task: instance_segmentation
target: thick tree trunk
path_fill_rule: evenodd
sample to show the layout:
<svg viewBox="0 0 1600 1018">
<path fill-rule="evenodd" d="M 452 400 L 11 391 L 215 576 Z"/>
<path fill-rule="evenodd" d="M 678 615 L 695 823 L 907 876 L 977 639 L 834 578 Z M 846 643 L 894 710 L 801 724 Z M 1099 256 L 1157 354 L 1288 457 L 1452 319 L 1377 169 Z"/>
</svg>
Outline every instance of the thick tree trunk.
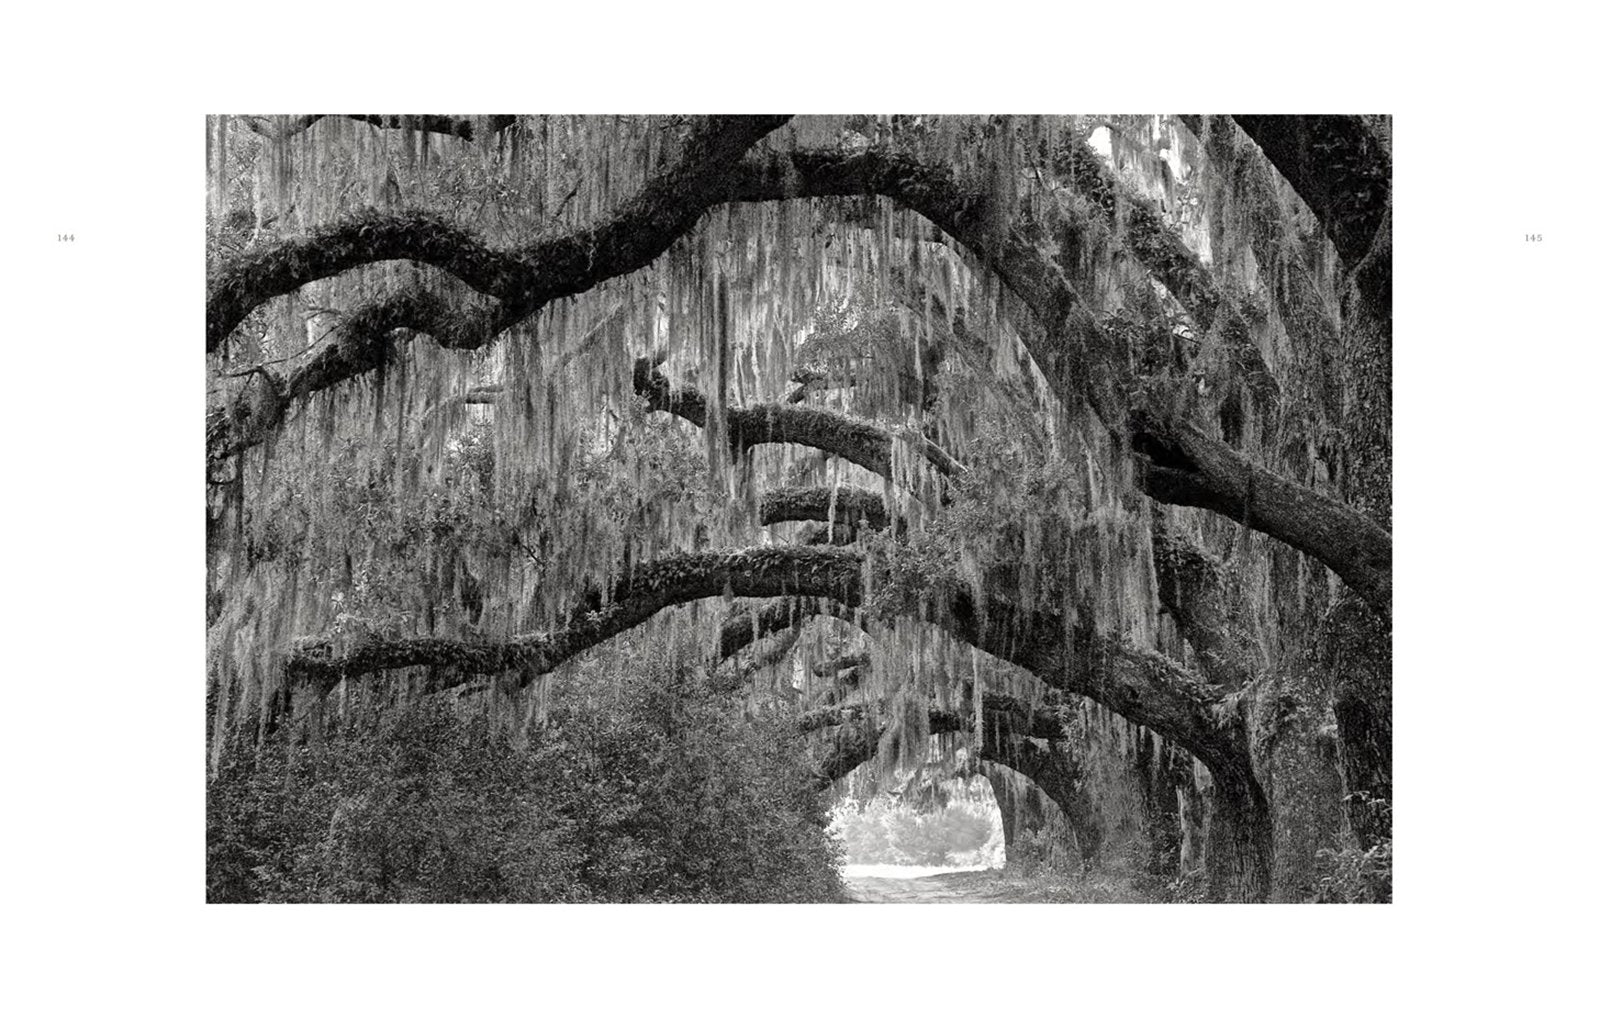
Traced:
<svg viewBox="0 0 1600 1018">
<path fill-rule="evenodd" d="M 1339 758 L 1347 799 L 1347 818 L 1358 842 L 1364 850 L 1391 835 L 1390 819 L 1392 806 L 1392 665 L 1391 630 L 1386 621 L 1376 618 L 1365 605 L 1349 598 L 1334 604 L 1324 630 L 1327 652 L 1327 666 L 1336 677 L 1334 711 L 1340 735 Z"/>
<path fill-rule="evenodd" d="M 1210 895 L 1214 900 L 1228 902 L 1264 902 L 1270 899 L 1272 874 L 1272 820 L 1269 806 L 1258 789 L 1241 782 L 1220 779 L 1215 778 L 1214 811 L 1210 821 L 1206 853 Z"/>
<path fill-rule="evenodd" d="M 982 766 L 982 771 L 989 781 L 1002 821 L 1003 840 L 1008 860 L 1014 855 L 1017 835 L 1017 804 L 1007 785 L 1001 766 L 985 762 Z"/>
<path fill-rule="evenodd" d="M 993 732 L 985 732 L 984 759 L 1010 768 L 1025 778 L 1060 809 L 1077 845 L 1082 866 L 1086 871 L 1099 866 L 1104 837 L 1104 825 L 1100 808 L 1094 800 L 1085 777 L 1074 755 L 1064 746 L 1047 742 L 1042 748 L 1032 739 L 1024 737 L 996 738 Z"/>
<path fill-rule="evenodd" d="M 1179 862 L 1179 874 L 1187 876 L 1205 872 L 1206 867 L 1205 850 L 1210 813 L 1209 789 L 1202 791 L 1198 784 L 1191 780 L 1180 782 L 1177 790 L 1181 839 Z"/>
<path fill-rule="evenodd" d="M 1391 514 L 1392 456 L 1392 283 L 1391 228 L 1392 160 L 1385 141 L 1361 117 L 1235 115 L 1233 119 L 1321 221 L 1340 258 L 1340 341 L 1342 406 L 1334 408 L 1344 437 L 1339 478 L 1345 503 L 1372 527 L 1388 528 Z M 1319 554 L 1366 602 L 1342 595 L 1326 617 L 1320 639 L 1323 665 L 1333 677 L 1333 707 L 1340 734 L 1340 758 L 1351 828 L 1363 848 L 1390 835 L 1392 735 L 1391 591 L 1386 561 L 1377 572 L 1357 566 L 1354 576 Z M 1198 136 L 1204 129 L 1196 118 L 1184 118 Z M 1212 125 L 1215 131 L 1232 131 L 1225 119 Z"/>
<path fill-rule="evenodd" d="M 1392 262 L 1390 238 L 1391 158 L 1383 142 L 1361 118 L 1349 116 L 1234 116 L 1237 121 L 1323 223 L 1341 258 L 1343 384 L 1344 494 L 1352 509 L 1386 527 L 1391 513 L 1392 457 Z M 1331 609 L 1323 637 L 1328 666 L 1336 678 L 1334 708 L 1341 739 L 1341 764 L 1345 780 L 1351 827 L 1363 849 L 1389 835 L 1389 809 L 1392 796 L 1392 657 L 1387 588 L 1383 601 L 1360 605 L 1343 598 Z"/>
<path fill-rule="evenodd" d="M 1027 872 L 1045 860 L 1038 855 L 1042 844 L 1046 856 L 1063 846 L 1049 844 L 1046 837 L 1049 827 L 1041 790 L 1002 764 L 986 760 L 981 766 L 990 783 L 1001 817 L 1008 870 Z"/>
<path fill-rule="evenodd" d="M 1370 605 L 1346 598 L 1334 604 L 1324 633 L 1333 675 L 1337 676 L 1335 710 L 1341 737 L 1341 755 L 1352 829 L 1363 849 L 1389 836 L 1392 797 L 1392 627 L 1389 614 L 1374 612 Z M 1388 524 L 1392 501 L 1392 328 L 1389 255 L 1386 236 L 1378 238 L 1378 246 L 1347 277 L 1345 313 L 1346 468 L 1343 475 L 1347 500 L 1366 515 Z"/>
</svg>

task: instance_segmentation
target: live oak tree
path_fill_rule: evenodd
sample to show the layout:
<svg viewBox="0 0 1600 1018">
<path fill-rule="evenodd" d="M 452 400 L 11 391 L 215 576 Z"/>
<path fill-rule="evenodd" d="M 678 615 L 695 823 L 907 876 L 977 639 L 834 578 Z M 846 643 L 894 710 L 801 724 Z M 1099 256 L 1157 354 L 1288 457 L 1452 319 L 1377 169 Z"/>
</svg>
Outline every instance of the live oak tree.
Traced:
<svg viewBox="0 0 1600 1018">
<path fill-rule="evenodd" d="M 536 717 L 549 676 L 576 658 L 692 630 L 708 667 L 757 705 L 787 698 L 817 733 L 820 782 L 870 758 L 910 760 L 941 739 L 1034 782 L 1062 807 L 1090 864 L 1102 837 L 1083 747 L 1115 739 L 1149 806 L 1152 840 L 1173 846 L 1201 825 L 1212 894 L 1231 901 L 1303 896 L 1320 850 L 1387 845 L 1390 791 L 1390 166 L 1388 122 L 1376 117 L 613 117 L 322 115 L 208 120 L 208 627 L 212 757 L 233 733 L 315 725 L 326 712 L 388 696 L 466 695 Z M 786 676 L 794 660 L 809 677 L 798 692 Z"/>
</svg>

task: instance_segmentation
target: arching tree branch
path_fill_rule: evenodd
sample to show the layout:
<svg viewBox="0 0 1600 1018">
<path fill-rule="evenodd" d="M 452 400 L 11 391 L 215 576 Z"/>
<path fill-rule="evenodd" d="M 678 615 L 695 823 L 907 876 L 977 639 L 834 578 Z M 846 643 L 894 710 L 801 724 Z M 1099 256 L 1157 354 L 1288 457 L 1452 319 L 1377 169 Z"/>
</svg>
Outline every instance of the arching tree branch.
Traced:
<svg viewBox="0 0 1600 1018">
<path fill-rule="evenodd" d="M 958 592 L 937 615 L 937 624 L 975 646 L 1028 670 L 1048 686 L 1087 697 L 1181 745 L 1217 773 L 1252 782 L 1243 732 L 1222 714 L 1220 689 L 1206 684 L 1164 655 L 1131 645 L 1122 636 L 1100 633 L 1088 619 L 1070 620 L 1058 612 L 1046 609 L 1025 612 L 991 596 L 980 609 L 966 592 Z"/>
<path fill-rule="evenodd" d="M 348 114 L 342 116 L 379 127 L 395 129 L 406 129 L 451 135 L 468 141 L 475 140 L 480 124 L 488 134 L 498 134 L 517 122 L 517 115 L 490 115 L 483 117 L 454 117 L 439 115 L 392 115 Z"/>
<path fill-rule="evenodd" d="M 1065 733 L 1053 712 L 1027 711 L 1009 697 L 984 698 L 984 731 L 979 758 L 1010 768 L 1033 783 L 1060 808 L 1076 834 L 1085 866 L 1096 864 L 1105 831 L 1099 808 L 1090 794 L 1077 754 L 1062 741 Z M 872 704 L 856 703 L 810 711 L 800 717 L 799 726 L 804 732 L 835 728 L 824 743 L 824 752 L 814 766 L 813 776 L 818 788 L 827 788 L 876 755 L 886 727 Z M 929 706 L 927 713 L 928 735 L 972 732 L 975 724 L 966 714 Z"/>
<path fill-rule="evenodd" d="M 399 668 L 426 666 L 435 669 L 428 688 L 448 688 L 465 682 L 470 675 L 515 672 L 524 683 L 579 653 L 642 623 L 665 607 L 716 596 L 773 597 L 796 595 L 829 599 L 850 607 L 862 602 L 862 556 L 848 549 L 769 547 L 745 550 L 676 555 L 641 566 L 618 586 L 610 603 L 599 611 L 580 613 L 558 632 L 489 644 L 433 638 L 375 641 L 337 655 L 326 645 L 303 646 L 291 655 L 286 668 L 293 681 L 327 690 L 342 680 Z M 1087 622 L 1072 623 L 1055 611 L 1026 612 L 991 597 L 980 608 L 971 594 L 958 589 L 931 608 L 928 621 L 998 657 L 1027 668 L 1048 685 L 1088 697 L 1184 746 L 1216 773 L 1249 770 L 1237 732 L 1217 720 L 1218 693 L 1160 654 L 1133 648 L 1117 637 L 1101 635 Z"/>
<path fill-rule="evenodd" d="M 251 310 L 272 298 L 290 293 L 310 282 L 379 261 L 402 259 L 422 262 L 447 271 L 480 292 L 498 298 L 519 321 L 556 298 L 584 292 L 603 280 L 644 268 L 720 200 L 721 170 L 738 159 L 748 148 L 789 119 L 783 116 L 709 117 L 685 143 L 681 158 L 598 224 L 515 249 L 495 250 L 444 220 L 417 212 L 393 214 L 364 213 L 230 261 L 208 280 L 207 352 L 213 352 Z"/>
<path fill-rule="evenodd" d="M 884 529 L 888 524 L 888 517 L 880 494 L 852 485 L 841 485 L 837 487 L 790 487 L 764 493 L 760 499 L 759 522 L 763 525 L 793 521 L 810 521 L 831 522 L 836 526 L 853 530 L 862 526 L 874 529 Z"/>
<path fill-rule="evenodd" d="M 1190 421 L 1170 419 L 1160 407 L 1144 407 L 1136 417 L 1128 397 L 1131 381 L 1128 352 L 1098 328 L 1062 272 L 1047 255 L 1041 228 L 1024 220 L 1003 233 L 987 196 L 961 188 L 950 171 L 890 152 L 797 152 L 754 155 L 729 165 L 769 127 L 743 123 L 713 134 L 674 170 L 651 184 L 598 228 L 568 236 L 513 255 L 462 245 L 450 230 L 436 231 L 407 256 L 437 265 L 455 261 L 468 283 L 501 297 L 500 314 L 512 318 L 555 296 L 579 292 L 596 282 L 643 266 L 718 201 L 763 201 L 787 198 L 879 194 L 912 208 L 962 243 L 1028 305 L 1036 321 L 1023 337 L 1054 388 L 1064 399 L 1081 390 L 1112 434 L 1147 457 L 1139 476 L 1143 490 L 1158 501 L 1203 507 L 1268 534 L 1324 562 L 1381 613 L 1389 610 L 1391 541 L 1387 532 L 1338 501 L 1260 469 Z M 353 248 L 348 236 L 325 251 L 280 253 L 281 264 L 262 264 L 266 286 L 236 264 L 212 288 L 210 323 L 226 334 L 250 306 L 309 281 L 302 260 L 331 271 L 342 271 L 338 251 Z M 819 418 L 779 420 L 771 414 L 742 420 L 729 431 L 736 442 L 774 441 L 787 434 L 829 435 L 841 422 Z M 381 361 L 382 345 L 328 353 L 329 365 L 287 394 Z M 646 376 L 645 389 L 674 413 L 704 415 L 704 403 L 675 401 L 670 387 Z M 283 413 L 282 397 L 265 401 L 266 415 L 246 415 L 250 425 Z M 861 450 L 876 469 L 887 461 L 879 450 Z M 385 226 L 384 238 L 403 233 L 404 217 Z"/>
<path fill-rule="evenodd" d="M 824 196 L 868 191 L 896 199 L 917 211 L 972 250 L 1030 307 L 1041 328 L 1023 330 L 1024 340 L 1060 397 L 1068 398 L 1079 385 L 1103 423 L 1134 450 L 1165 449 L 1179 453 L 1163 461 L 1151 456 L 1139 476 L 1143 490 L 1158 501 L 1203 507 L 1282 540 L 1328 565 L 1381 613 L 1389 611 L 1391 540 L 1388 532 L 1335 499 L 1263 470 L 1189 421 L 1171 419 L 1158 408 L 1144 406 L 1137 415 L 1127 399 L 1131 383 L 1127 352 L 1096 326 L 1058 266 L 1048 260 L 1026 225 L 1014 226 L 1005 237 L 996 237 L 986 197 L 961 189 L 950 172 L 890 153 L 796 153 L 746 158 L 731 188 L 748 201 L 775 195 Z"/>
<path fill-rule="evenodd" d="M 329 689 L 342 680 L 399 668 L 427 666 L 443 672 L 436 679 L 439 689 L 461 684 L 469 675 L 517 672 L 524 682 L 547 672 L 573 656 L 638 625 L 668 606 L 717 596 L 772 597 L 799 595 L 830 598 L 847 605 L 858 604 L 861 596 L 860 555 L 849 550 L 825 548 L 758 548 L 749 550 L 675 555 L 641 566 L 619 584 L 610 603 L 601 610 L 582 613 L 557 632 L 496 643 L 472 643 L 459 640 L 428 638 L 374 641 L 338 655 L 325 645 L 302 646 L 290 657 L 286 669 L 293 680 Z"/>
<path fill-rule="evenodd" d="M 1003 712 L 996 713 L 991 723 L 986 704 L 984 741 L 980 755 L 983 760 L 1010 768 L 1030 781 L 1059 807 L 1076 837 L 1084 869 L 1092 868 L 1098 864 L 1104 837 L 1104 824 L 1099 805 L 1090 791 L 1088 779 L 1078 755 L 1069 745 L 1056 742 L 1039 743 L 1024 730 L 1013 729 L 1013 716 Z"/>
<path fill-rule="evenodd" d="M 422 290 L 406 290 L 371 302 L 348 313 L 336 328 L 335 335 L 306 362 L 283 379 L 263 368 L 251 383 L 256 387 L 207 415 L 207 457 L 213 461 L 235 455 L 266 440 L 279 427 L 293 405 L 315 394 L 381 368 L 393 360 L 403 330 L 427 333 L 445 348 L 468 350 L 481 347 L 521 320 L 520 316 L 492 303 L 456 303 L 438 294 Z M 262 399 L 263 391 L 272 394 L 270 399 Z"/>
<path fill-rule="evenodd" d="M 866 704 L 852 704 L 809 712 L 801 717 L 799 723 L 802 731 L 818 731 L 824 728 L 837 726 L 824 745 L 827 749 L 813 767 L 813 778 L 818 789 L 825 789 L 876 756 L 886 726 Z M 960 732 L 964 728 L 962 716 L 954 712 L 929 708 L 926 728 L 930 736 Z"/>
<path fill-rule="evenodd" d="M 770 635 L 802 624 L 814 616 L 823 615 L 845 618 L 853 614 L 850 608 L 838 602 L 824 598 L 784 598 L 765 604 L 748 606 L 727 619 L 720 630 L 718 645 L 718 661 L 726 660 L 752 644 Z"/>
<path fill-rule="evenodd" d="M 740 408 L 728 407 L 724 413 L 729 444 L 739 454 L 761 443 L 790 443 L 808 446 L 840 457 L 887 478 L 893 478 L 893 449 L 897 436 L 874 425 L 825 408 L 779 402 Z M 710 411 L 705 397 L 692 387 L 674 387 L 646 357 L 635 362 L 634 389 L 653 410 L 671 413 L 704 428 Z M 898 438 L 924 457 L 934 469 L 946 475 L 960 471 L 960 465 L 933 443 L 914 433 L 906 433 Z"/>
</svg>

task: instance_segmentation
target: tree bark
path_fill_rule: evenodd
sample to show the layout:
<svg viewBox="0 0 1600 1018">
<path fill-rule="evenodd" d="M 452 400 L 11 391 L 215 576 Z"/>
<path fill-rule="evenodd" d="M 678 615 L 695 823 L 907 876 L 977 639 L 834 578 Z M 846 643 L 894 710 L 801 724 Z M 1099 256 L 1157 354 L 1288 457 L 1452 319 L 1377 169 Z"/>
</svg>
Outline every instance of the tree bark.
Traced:
<svg viewBox="0 0 1600 1018">
<path fill-rule="evenodd" d="M 1218 780 L 1215 788 L 1214 809 L 1208 834 L 1207 863 L 1210 892 L 1214 900 L 1230 902 L 1264 902 L 1270 899 L 1272 870 L 1272 822 L 1269 807 L 1258 789 L 1247 788 L 1229 780 Z"/>
<path fill-rule="evenodd" d="M 1055 161 L 1055 172 L 1095 209 L 1107 225 L 1119 224 L 1129 250 L 1137 260 L 1173 297 L 1189 311 L 1200 333 L 1209 329 L 1224 300 L 1211 275 L 1198 258 L 1166 224 L 1159 209 L 1123 183 L 1087 143 L 1075 137 L 1066 139 Z"/>
<path fill-rule="evenodd" d="M 813 778 L 819 790 L 827 788 L 876 756 L 885 727 L 874 715 L 870 705 L 856 703 L 813 710 L 802 716 L 798 723 L 801 731 L 814 731 L 830 727 L 835 728 L 826 745 L 826 751 L 813 768 Z M 953 712 L 931 709 L 928 713 L 928 735 L 954 733 L 962 730 L 962 718 Z"/>
</svg>

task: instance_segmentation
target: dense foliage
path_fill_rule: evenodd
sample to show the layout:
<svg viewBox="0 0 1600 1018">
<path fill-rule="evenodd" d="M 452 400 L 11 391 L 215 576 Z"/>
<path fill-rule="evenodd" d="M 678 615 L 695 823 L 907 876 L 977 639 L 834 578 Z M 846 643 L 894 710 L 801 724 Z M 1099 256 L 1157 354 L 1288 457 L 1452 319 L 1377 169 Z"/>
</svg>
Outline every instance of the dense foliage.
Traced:
<svg viewBox="0 0 1600 1018">
<path fill-rule="evenodd" d="M 257 750 L 241 740 L 231 744 L 207 798 L 207 900 L 303 902 L 799 901 L 838 900 L 837 847 L 825 830 L 827 815 L 797 758 L 802 746 L 790 720 L 776 714 L 747 718 L 726 700 L 710 695 L 694 672 L 604 675 L 565 695 L 562 706 L 521 746 L 480 712 L 462 712 L 434 698 L 340 726 L 315 744 L 296 745 L 280 737 Z"/>
<path fill-rule="evenodd" d="M 1372 903 L 1387 902 L 1392 899 L 1393 871 L 1393 838 L 1383 837 L 1365 849 L 1355 846 L 1345 846 L 1338 849 L 1324 849 L 1318 854 L 1324 870 L 1314 886 L 1314 900 L 1321 903 Z M 1374 803 L 1375 809 L 1387 813 L 1388 803 Z"/>
</svg>

